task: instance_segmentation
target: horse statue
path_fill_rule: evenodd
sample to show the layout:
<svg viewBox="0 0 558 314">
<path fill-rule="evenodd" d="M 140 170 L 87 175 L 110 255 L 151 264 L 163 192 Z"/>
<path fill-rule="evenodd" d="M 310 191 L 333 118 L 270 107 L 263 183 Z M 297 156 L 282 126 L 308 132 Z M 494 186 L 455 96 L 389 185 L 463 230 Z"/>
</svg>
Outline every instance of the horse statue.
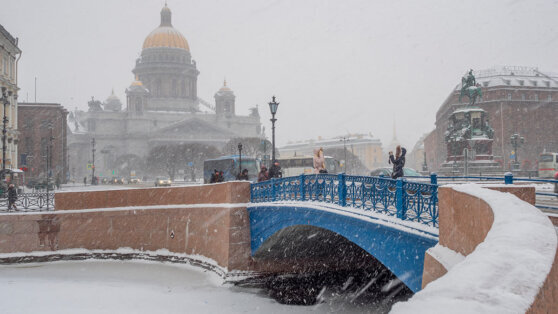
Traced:
<svg viewBox="0 0 558 314">
<path fill-rule="evenodd" d="M 471 69 L 466 77 L 462 77 L 462 86 L 459 98 L 459 102 L 461 102 L 462 98 L 465 94 L 469 99 L 469 105 L 471 106 L 475 104 L 477 97 L 482 97 L 482 92 L 480 87 L 476 85 L 476 80 L 473 74 L 473 70 Z"/>
</svg>

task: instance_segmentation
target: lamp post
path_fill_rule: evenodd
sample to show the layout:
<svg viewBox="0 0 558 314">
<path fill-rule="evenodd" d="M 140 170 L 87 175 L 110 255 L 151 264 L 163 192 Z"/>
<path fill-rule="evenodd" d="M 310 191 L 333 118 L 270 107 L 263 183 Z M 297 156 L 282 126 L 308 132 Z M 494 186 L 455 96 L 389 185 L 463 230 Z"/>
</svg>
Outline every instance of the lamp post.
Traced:
<svg viewBox="0 0 558 314">
<path fill-rule="evenodd" d="M 52 151 L 53 149 L 52 144 L 54 139 L 53 134 L 53 128 L 52 124 L 49 124 L 50 135 L 49 140 L 49 146 L 47 147 L 46 156 L 46 167 L 47 171 L 46 190 L 46 202 L 47 212 L 49 209 L 49 186 L 51 179 L 51 175 Z"/>
<path fill-rule="evenodd" d="M 272 123 L 272 164 L 276 163 L 275 162 L 275 122 L 278 120 L 274 118 L 277 111 L 279 103 L 277 102 L 276 101 L 276 97 L 272 95 L 272 102 L 268 102 L 269 106 L 272 117 L 270 120 Z"/>
<path fill-rule="evenodd" d="M 92 138 L 91 142 L 92 148 L 92 176 L 91 183 L 92 185 L 96 185 L 97 184 L 95 176 L 95 150 L 96 152 L 95 145 L 95 138 Z"/>
<path fill-rule="evenodd" d="M 0 179 L 5 180 L 6 162 L 6 149 L 7 151 L 6 143 L 7 135 L 6 137 L 8 119 L 6 113 L 6 106 L 10 104 L 10 100 L 9 99 L 12 95 L 12 91 L 7 91 L 6 87 L 1 87 L 2 94 L 0 99 L 3 104 L 3 118 L 2 123 L 3 121 L 2 136 L 2 173 Z"/>
<path fill-rule="evenodd" d="M 242 171 L 242 165 L 241 167 L 242 161 L 242 149 L 243 147 L 241 143 L 238 144 L 239 158 L 239 176 L 241 175 Z"/>
<path fill-rule="evenodd" d="M 519 167 L 518 148 L 521 147 L 525 142 L 525 141 L 524 137 L 517 133 L 514 133 L 510 138 L 510 142 L 511 144 L 514 148 L 514 164 L 513 168 L 517 169 L 521 168 Z"/>
</svg>

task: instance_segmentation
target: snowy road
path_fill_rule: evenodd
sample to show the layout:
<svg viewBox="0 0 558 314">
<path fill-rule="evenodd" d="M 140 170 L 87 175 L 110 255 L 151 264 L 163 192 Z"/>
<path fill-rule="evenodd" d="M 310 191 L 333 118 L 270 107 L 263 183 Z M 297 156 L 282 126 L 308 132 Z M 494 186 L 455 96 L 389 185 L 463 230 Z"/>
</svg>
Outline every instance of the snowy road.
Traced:
<svg viewBox="0 0 558 314">
<path fill-rule="evenodd" d="M 314 306 L 301 306 L 283 305 L 270 298 L 262 290 L 221 285 L 221 279 L 217 275 L 191 266 L 140 261 L 82 261 L 0 266 L 0 313 L 183 313 L 322 313 L 326 312 L 345 313 L 374 313 L 373 306 L 357 306 L 346 300 L 330 300 Z"/>
</svg>

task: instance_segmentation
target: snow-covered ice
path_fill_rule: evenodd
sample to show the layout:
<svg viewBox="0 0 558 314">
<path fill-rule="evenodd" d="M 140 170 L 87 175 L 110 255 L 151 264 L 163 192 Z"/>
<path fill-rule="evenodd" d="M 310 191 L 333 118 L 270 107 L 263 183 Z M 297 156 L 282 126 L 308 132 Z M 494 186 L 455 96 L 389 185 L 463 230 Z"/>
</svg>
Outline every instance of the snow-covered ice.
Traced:
<svg viewBox="0 0 558 314">
<path fill-rule="evenodd" d="M 357 306 L 348 302 L 326 302 L 312 306 L 297 306 L 280 304 L 266 295 L 262 290 L 253 288 L 242 288 L 229 285 L 222 285 L 221 277 L 209 271 L 187 265 L 142 261 L 68 261 L 64 262 L 43 263 L 0 266 L 0 313 L 174 313 L 322 313 L 326 312 L 345 313 L 374 313 L 374 308 Z"/>
</svg>

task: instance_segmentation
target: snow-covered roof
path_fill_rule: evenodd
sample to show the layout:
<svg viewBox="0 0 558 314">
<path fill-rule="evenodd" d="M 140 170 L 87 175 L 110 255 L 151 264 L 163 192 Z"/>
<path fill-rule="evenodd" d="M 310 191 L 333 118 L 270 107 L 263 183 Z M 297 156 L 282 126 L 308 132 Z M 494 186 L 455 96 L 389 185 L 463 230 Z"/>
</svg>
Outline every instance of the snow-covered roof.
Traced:
<svg viewBox="0 0 558 314">
<path fill-rule="evenodd" d="M 477 82 L 480 86 L 486 88 L 486 87 L 507 86 L 513 87 L 558 88 L 558 74 L 544 71 L 545 72 L 540 71 L 537 67 L 511 66 L 495 66 L 495 67 L 483 70 L 473 71 Z M 461 83 L 456 86 L 456 90 L 460 90 L 462 85 Z"/>
</svg>

